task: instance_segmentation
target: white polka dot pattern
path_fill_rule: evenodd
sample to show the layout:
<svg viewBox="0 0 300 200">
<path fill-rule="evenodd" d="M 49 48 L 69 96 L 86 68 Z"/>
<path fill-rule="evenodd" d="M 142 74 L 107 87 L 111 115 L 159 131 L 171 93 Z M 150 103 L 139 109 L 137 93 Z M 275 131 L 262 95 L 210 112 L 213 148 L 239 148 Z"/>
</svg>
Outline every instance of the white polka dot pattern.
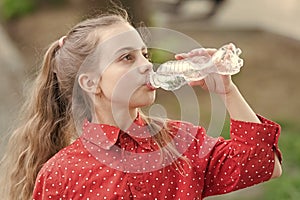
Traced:
<svg viewBox="0 0 300 200">
<path fill-rule="evenodd" d="M 70 145 L 59 152 L 46 163 L 38 174 L 33 195 L 33 200 L 48 199 L 74 200 L 113 199 L 200 199 L 207 196 L 225 193 L 250 186 L 267 180 L 271 177 L 274 165 L 274 150 L 281 156 L 277 144 L 280 131 L 280 126 L 260 116 L 262 124 L 251 123 L 231 120 L 231 140 L 217 139 L 207 136 L 204 129 L 188 123 L 175 121 L 170 122 L 171 132 L 175 135 L 174 140 L 176 147 L 180 152 L 188 147 L 187 151 L 181 153 L 190 160 L 190 164 L 180 161 L 186 173 L 182 175 L 174 165 L 167 165 L 162 168 L 155 168 L 155 163 L 160 161 L 150 158 L 145 160 L 137 158 L 124 165 L 125 169 L 117 169 L 110 167 L 113 162 L 120 162 L 119 157 L 123 163 L 127 156 L 134 153 L 145 154 L 157 150 L 157 145 L 150 139 L 144 138 L 140 140 L 114 127 L 109 127 L 104 125 L 86 124 L 83 136 Z M 100 151 L 103 156 L 108 155 L 114 146 L 118 146 L 120 150 L 106 161 L 101 161 L 90 152 Z M 140 166 L 141 173 L 132 173 L 126 170 L 129 165 Z M 145 131 L 145 124 L 141 123 L 135 132 Z M 143 166 L 154 166 L 154 170 L 143 172 Z M 100 134 L 107 136 L 109 143 L 105 143 Z M 97 131 L 97 127 L 102 127 L 102 132 Z"/>
</svg>

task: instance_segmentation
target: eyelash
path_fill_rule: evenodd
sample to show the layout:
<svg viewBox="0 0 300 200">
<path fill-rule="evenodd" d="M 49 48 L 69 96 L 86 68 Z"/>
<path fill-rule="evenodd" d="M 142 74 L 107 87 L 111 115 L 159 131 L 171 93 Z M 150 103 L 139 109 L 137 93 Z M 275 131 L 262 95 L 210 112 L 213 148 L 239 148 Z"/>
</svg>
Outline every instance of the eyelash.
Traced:
<svg viewBox="0 0 300 200">
<path fill-rule="evenodd" d="M 120 60 L 123 61 L 121 60 L 129 61 L 133 59 L 134 57 L 134 55 L 133 55 L 129 53 L 130 54 L 124 54 L 126 55 L 122 56 Z M 151 61 L 151 57 L 149 53 L 147 52 L 148 53 L 143 53 L 143 56 L 150 61 Z"/>
<path fill-rule="evenodd" d="M 126 54 L 120 58 L 122 59 L 120 60 L 127 60 L 125 61 L 131 60 L 133 56 L 130 54 Z M 128 58 L 129 57 L 131 58 Z"/>
<path fill-rule="evenodd" d="M 143 53 L 143 56 L 151 62 L 151 56 L 149 52 L 145 53 Z"/>
</svg>

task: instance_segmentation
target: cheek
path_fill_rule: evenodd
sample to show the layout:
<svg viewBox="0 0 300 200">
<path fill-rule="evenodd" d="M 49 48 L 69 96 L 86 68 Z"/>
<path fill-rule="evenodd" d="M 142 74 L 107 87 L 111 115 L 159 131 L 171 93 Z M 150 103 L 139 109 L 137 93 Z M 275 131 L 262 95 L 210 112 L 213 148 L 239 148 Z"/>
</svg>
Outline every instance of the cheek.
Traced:
<svg viewBox="0 0 300 200">
<path fill-rule="evenodd" d="M 122 75 L 123 74 L 119 74 L 115 71 L 108 70 L 103 73 L 99 82 L 99 85 L 101 89 L 104 96 L 111 98 L 115 89 L 119 83 L 120 78 Z"/>
<path fill-rule="evenodd" d="M 133 97 L 137 102 L 139 97 L 141 100 L 145 99 L 144 101 L 149 99 L 149 95 L 145 93 L 149 92 L 149 90 L 141 89 L 141 88 L 145 83 L 145 76 L 142 76 L 139 74 L 137 69 L 119 69 L 115 66 L 114 70 L 108 69 L 103 73 L 100 82 L 100 87 L 104 96 L 108 99 L 113 102 L 126 103 L 128 104 Z M 143 96 L 146 95 L 147 97 Z"/>
<path fill-rule="evenodd" d="M 111 97 L 112 95 L 112 93 L 114 86 L 113 82 L 110 79 L 110 81 L 103 79 L 105 80 L 101 80 L 99 84 L 103 95 L 107 97 Z"/>
<path fill-rule="evenodd" d="M 140 86 L 141 88 L 142 83 L 139 79 L 138 81 L 138 76 L 129 76 L 131 75 L 129 72 L 128 74 L 124 74 L 115 76 L 111 76 L 108 78 L 103 79 L 101 86 L 103 90 L 104 91 L 108 94 L 112 94 L 114 96 L 118 96 L 122 95 L 123 96 L 127 94 L 131 94 L 132 95 Z"/>
<path fill-rule="evenodd" d="M 135 80 L 128 80 L 126 81 L 122 80 L 121 76 L 115 76 L 117 74 L 114 74 L 114 76 L 106 77 L 108 76 L 102 78 L 100 83 L 100 87 L 102 91 L 102 93 L 106 98 L 112 102 L 117 102 L 121 103 L 121 102 L 125 103 L 126 102 L 128 103 L 131 97 L 130 97 L 134 92 L 132 88 L 131 90 L 130 84 Z"/>
</svg>

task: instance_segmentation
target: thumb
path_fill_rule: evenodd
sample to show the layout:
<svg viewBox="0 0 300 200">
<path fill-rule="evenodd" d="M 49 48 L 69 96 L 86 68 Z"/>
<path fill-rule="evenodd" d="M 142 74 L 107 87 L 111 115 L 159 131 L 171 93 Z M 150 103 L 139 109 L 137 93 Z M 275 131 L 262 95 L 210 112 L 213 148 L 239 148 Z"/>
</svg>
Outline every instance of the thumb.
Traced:
<svg viewBox="0 0 300 200">
<path fill-rule="evenodd" d="M 188 56 L 188 54 L 186 53 L 180 53 L 175 55 L 175 59 L 178 60 L 186 59 Z"/>
<path fill-rule="evenodd" d="M 202 79 L 201 80 L 189 82 L 188 84 L 191 86 L 195 86 L 200 85 L 198 86 L 203 87 L 205 85 L 205 81 L 206 80 Z"/>
</svg>

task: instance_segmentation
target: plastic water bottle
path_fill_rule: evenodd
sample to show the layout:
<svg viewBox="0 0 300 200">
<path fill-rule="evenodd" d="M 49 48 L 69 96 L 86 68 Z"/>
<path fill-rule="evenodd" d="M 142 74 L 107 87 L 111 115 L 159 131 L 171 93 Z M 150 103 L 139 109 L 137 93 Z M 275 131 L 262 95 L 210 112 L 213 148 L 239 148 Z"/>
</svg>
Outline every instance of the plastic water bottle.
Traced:
<svg viewBox="0 0 300 200">
<path fill-rule="evenodd" d="M 243 60 L 239 56 L 241 53 L 241 49 L 237 48 L 231 43 L 223 46 L 219 49 L 211 56 L 207 52 L 187 58 L 188 59 L 168 61 L 162 64 L 158 67 L 157 71 L 150 74 L 149 81 L 150 85 L 155 88 L 161 88 L 165 90 L 174 90 L 178 89 L 189 82 L 196 81 L 203 79 L 210 73 L 216 73 L 224 75 L 232 75 L 238 73 L 243 65 Z M 193 51 L 202 51 L 198 49 Z M 205 52 L 205 48 L 201 50 Z"/>
</svg>

